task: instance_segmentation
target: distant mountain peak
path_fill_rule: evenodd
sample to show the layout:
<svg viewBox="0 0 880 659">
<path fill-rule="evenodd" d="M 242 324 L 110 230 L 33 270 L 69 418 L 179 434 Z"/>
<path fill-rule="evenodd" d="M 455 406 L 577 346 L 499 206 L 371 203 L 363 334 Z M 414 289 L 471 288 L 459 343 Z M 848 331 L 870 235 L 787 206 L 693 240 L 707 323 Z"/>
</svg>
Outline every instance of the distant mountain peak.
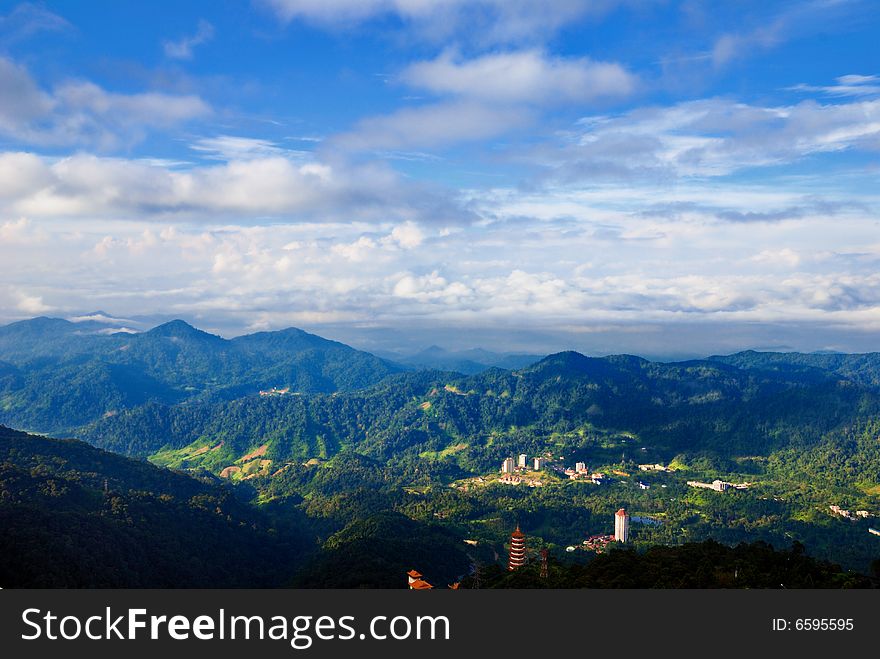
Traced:
<svg viewBox="0 0 880 659">
<path fill-rule="evenodd" d="M 571 350 L 555 353 L 547 356 L 539 361 L 536 365 L 547 363 L 580 363 L 590 358 L 576 351 Z"/>
<path fill-rule="evenodd" d="M 434 344 L 418 352 L 412 357 L 439 356 L 444 356 L 452 354 L 447 350 L 435 344 Z"/>
<path fill-rule="evenodd" d="M 68 330 L 75 325 L 64 319 L 44 316 L 39 316 L 33 318 L 17 321 L 0 328 L 6 332 L 24 332 L 43 331 L 59 329 Z"/>
<path fill-rule="evenodd" d="M 354 350 L 350 346 L 310 333 L 298 328 L 290 327 L 284 329 L 271 331 L 265 331 L 239 336 L 231 340 L 236 344 L 250 347 L 259 346 L 283 350 L 300 350 L 314 348 L 344 348 Z"/>
<path fill-rule="evenodd" d="M 220 339 L 222 338 L 199 329 L 180 319 L 176 319 L 157 326 L 145 333 L 145 335 L 165 337 L 184 338 L 203 338 Z"/>
</svg>

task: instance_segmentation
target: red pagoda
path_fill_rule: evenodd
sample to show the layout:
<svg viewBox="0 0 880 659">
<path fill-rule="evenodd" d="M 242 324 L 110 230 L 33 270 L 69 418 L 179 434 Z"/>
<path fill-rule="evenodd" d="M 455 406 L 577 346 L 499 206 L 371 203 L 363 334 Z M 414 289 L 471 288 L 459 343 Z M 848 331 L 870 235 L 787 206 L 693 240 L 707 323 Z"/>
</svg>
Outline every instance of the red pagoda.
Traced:
<svg viewBox="0 0 880 659">
<path fill-rule="evenodd" d="M 511 571 L 515 570 L 524 565 L 526 560 L 525 534 L 520 529 L 518 524 L 516 530 L 511 534 L 510 545 L 508 569 Z"/>
</svg>

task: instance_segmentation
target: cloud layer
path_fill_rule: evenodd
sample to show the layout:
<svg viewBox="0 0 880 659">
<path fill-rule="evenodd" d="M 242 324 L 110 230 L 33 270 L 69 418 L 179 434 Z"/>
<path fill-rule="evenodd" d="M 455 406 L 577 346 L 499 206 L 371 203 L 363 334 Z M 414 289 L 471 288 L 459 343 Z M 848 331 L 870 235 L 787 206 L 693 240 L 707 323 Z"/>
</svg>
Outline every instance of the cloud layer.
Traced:
<svg viewBox="0 0 880 659">
<path fill-rule="evenodd" d="M 104 151 L 134 144 L 140 141 L 152 130 L 169 128 L 210 114 L 212 108 L 196 95 L 174 95 L 156 92 L 126 94 L 110 92 L 91 82 L 83 80 L 68 80 L 48 90 L 40 87 L 25 68 L 8 58 L 0 56 L 0 135 L 27 144 L 44 147 L 89 147 Z"/>
<path fill-rule="evenodd" d="M 868 53 L 879 25 L 863 0 L 810 0 L 782 5 L 745 0 L 734 7 L 697 1 L 573 0 L 262 0 L 233 10 L 222 3 L 186 8 L 174 25 L 133 4 L 120 3 L 113 40 L 89 3 L 67 5 L 64 17 L 27 2 L 0 14 L 0 323 L 41 313 L 82 318 L 101 307 L 128 327 L 178 315 L 225 334 L 295 325 L 354 342 L 409 341 L 470 348 L 482 337 L 498 349 L 682 352 L 782 345 L 811 349 L 864 347 L 880 326 L 880 194 L 880 84 Z"/>
</svg>

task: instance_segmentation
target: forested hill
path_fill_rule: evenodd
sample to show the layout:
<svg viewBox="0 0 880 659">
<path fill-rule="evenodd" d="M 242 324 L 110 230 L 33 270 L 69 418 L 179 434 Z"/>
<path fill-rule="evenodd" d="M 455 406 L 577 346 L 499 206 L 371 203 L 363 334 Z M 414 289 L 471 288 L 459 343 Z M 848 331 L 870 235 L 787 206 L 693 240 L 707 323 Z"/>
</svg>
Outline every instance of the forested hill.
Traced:
<svg viewBox="0 0 880 659">
<path fill-rule="evenodd" d="M 279 524 L 260 511 L 237 500 L 226 486 L 193 478 L 93 448 L 83 442 L 32 436 L 0 426 L 0 587 L 205 587 L 278 586 L 287 584 L 299 563 L 312 547 L 314 539 L 289 524 Z"/>
<path fill-rule="evenodd" d="M 743 369 L 798 373 L 806 377 L 810 372 L 821 373 L 831 373 L 864 386 L 875 388 L 880 387 L 880 353 L 875 352 L 860 354 L 826 353 L 800 353 L 792 352 L 786 353 L 746 351 L 727 356 L 713 356 L 709 360 L 732 365 Z"/>
<path fill-rule="evenodd" d="M 376 383 L 403 368 L 351 347 L 292 328 L 275 332 L 262 332 L 229 340 L 197 329 L 177 319 L 142 333 L 121 332 L 111 325 L 95 322 L 75 323 L 60 319 L 37 318 L 0 327 L 0 423 L 58 435 L 75 435 L 78 427 L 147 403 L 171 404 L 195 400 L 227 400 L 273 390 L 292 395 L 356 390 Z"/>
<path fill-rule="evenodd" d="M 518 372 L 493 369 L 472 377 L 433 371 L 397 374 L 372 387 L 354 392 L 309 396 L 245 397 L 233 401 L 180 405 L 150 404 L 101 419 L 83 431 L 83 436 L 103 448 L 145 457 L 163 449 L 163 463 L 181 467 L 203 466 L 218 471 L 264 445 L 265 458 L 277 463 L 292 459 L 329 457 L 347 446 L 382 460 L 463 445 L 455 459 L 481 471 L 503 458 L 508 448 L 499 438 L 514 435 L 523 450 L 538 450 L 553 433 L 578 433 L 595 438 L 607 431 L 637 433 L 646 447 L 668 459 L 682 451 L 709 451 L 722 455 L 765 455 L 789 445 L 809 446 L 833 428 L 856 424 L 880 410 L 878 393 L 829 371 L 748 369 L 709 360 L 665 364 L 630 356 L 591 358 L 570 352 L 550 356 Z"/>
</svg>

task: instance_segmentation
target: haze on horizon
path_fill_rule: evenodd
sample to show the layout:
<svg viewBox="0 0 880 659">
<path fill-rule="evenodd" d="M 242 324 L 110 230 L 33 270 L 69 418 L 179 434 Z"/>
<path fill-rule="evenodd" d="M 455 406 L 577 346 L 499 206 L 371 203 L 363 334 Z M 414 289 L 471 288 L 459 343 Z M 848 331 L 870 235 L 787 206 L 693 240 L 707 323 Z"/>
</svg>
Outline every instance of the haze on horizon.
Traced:
<svg viewBox="0 0 880 659">
<path fill-rule="evenodd" d="M 749 349 L 871 351 L 880 347 L 880 228 L 877 211 L 880 167 L 880 10 L 869 0 L 714 3 L 697 0 L 487 0 L 432 2 L 409 0 L 257 0 L 235 4 L 95 2 L 4 3 L 0 8 L 0 324 L 40 315 L 71 318 L 99 309 L 146 326 L 176 317 L 223 336 L 294 326 L 371 351 L 482 347 L 499 352 L 547 353 L 570 348 L 589 354 L 631 353 L 654 357 L 691 357 Z"/>
</svg>

